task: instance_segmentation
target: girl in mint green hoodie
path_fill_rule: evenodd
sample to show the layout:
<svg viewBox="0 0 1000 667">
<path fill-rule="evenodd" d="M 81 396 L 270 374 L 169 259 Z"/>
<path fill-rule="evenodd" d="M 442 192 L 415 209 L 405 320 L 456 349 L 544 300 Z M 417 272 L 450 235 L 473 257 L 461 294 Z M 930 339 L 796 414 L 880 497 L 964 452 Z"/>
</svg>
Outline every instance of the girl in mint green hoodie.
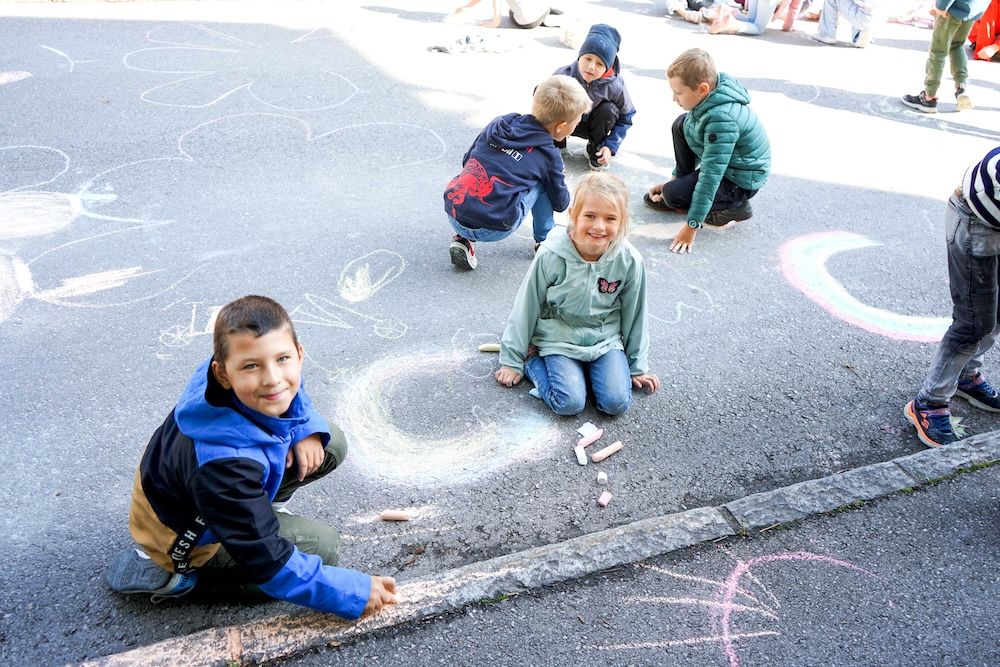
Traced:
<svg viewBox="0 0 1000 667">
<path fill-rule="evenodd" d="M 627 239 L 628 215 L 628 190 L 621 178 L 599 171 L 580 178 L 569 211 L 570 223 L 566 233 L 552 232 L 542 244 L 521 285 L 501 340 L 500 369 L 495 373 L 498 383 L 514 387 L 526 373 L 535 386 L 531 393 L 541 398 L 559 415 L 578 415 L 585 407 L 589 380 L 598 410 L 611 415 L 623 414 L 632 404 L 632 388 L 658 391 L 659 378 L 648 370 L 649 341 L 646 308 L 646 280 L 641 255 Z"/>
</svg>

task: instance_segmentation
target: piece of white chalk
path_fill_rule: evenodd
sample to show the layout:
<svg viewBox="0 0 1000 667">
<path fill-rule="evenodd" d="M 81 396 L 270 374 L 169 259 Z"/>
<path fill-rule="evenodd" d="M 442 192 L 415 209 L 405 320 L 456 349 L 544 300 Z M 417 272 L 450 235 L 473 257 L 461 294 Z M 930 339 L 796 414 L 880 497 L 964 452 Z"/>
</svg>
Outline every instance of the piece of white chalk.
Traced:
<svg viewBox="0 0 1000 667">
<path fill-rule="evenodd" d="M 408 521 L 412 518 L 410 514 L 403 510 L 388 509 L 383 511 L 379 514 L 379 518 L 384 521 Z"/>
<path fill-rule="evenodd" d="M 582 447 L 586 447 L 600 439 L 603 435 L 603 429 L 599 429 L 591 434 L 587 436 L 581 438 L 578 442 L 578 446 Z"/>
<path fill-rule="evenodd" d="M 498 353 L 500 350 L 500 343 L 485 343 L 478 346 L 478 350 L 481 352 L 494 353 Z"/>
<path fill-rule="evenodd" d="M 574 449 L 579 465 L 587 465 L 587 456 L 585 451 L 583 447 L 577 445 Z"/>
<path fill-rule="evenodd" d="M 608 485 L 608 477 L 607 473 L 602 471 L 598 473 L 597 478 L 597 483 L 600 485 Z"/>
<path fill-rule="evenodd" d="M 600 462 L 619 451 L 623 448 L 623 443 L 620 441 L 616 441 L 610 445 L 594 453 L 590 459 L 595 463 Z"/>
<path fill-rule="evenodd" d="M 597 501 L 598 505 L 605 507 L 609 504 L 613 497 L 613 494 L 609 491 L 605 490 L 600 496 Z"/>
<path fill-rule="evenodd" d="M 599 429 L 593 424 L 589 422 L 586 422 L 577 429 L 577 432 L 583 437 L 589 436 Z"/>
</svg>

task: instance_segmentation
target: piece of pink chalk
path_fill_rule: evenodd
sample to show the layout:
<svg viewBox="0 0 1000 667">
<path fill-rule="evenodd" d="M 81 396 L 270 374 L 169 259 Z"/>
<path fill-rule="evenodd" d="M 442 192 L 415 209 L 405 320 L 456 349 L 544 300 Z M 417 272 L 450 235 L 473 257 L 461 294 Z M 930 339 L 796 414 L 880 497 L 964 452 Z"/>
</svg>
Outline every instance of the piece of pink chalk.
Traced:
<svg viewBox="0 0 1000 667">
<path fill-rule="evenodd" d="M 603 435 L 603 429 L 599 429 L 590 435 L 581 438 L 578 442 L 578 446 L 582 447 L 586 447 L 600 439 Z"/>
<path fill-rule="evenodd" d="M 609 504 L 613 497 L 612 493 L 609 491 L 604 491 L 600 496 L 597 501 L 598 505 L 605 507 Z"/>
<path fill-rule="evenodd" d="M 623 448 L 623 443 L 620 441 L 616 441 L 610 445 L 596 452 L 592 455 L 591 460 L 595 463 L 602 461 Z"/>
</svg>

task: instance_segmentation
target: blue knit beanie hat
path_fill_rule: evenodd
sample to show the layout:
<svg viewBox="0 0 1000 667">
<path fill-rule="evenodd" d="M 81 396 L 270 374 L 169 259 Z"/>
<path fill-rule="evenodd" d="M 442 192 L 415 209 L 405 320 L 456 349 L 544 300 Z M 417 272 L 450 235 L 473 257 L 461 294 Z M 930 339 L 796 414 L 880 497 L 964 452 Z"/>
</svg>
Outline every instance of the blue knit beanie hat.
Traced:
<svg viewBox="0 0 1000 667">
<path fill-rule="evenodd" d="M 967 202 L 981 220 L 996 230 L 1000 230 L 1000 145 L 989 151 L 985 157 L 968 168 L 963 178 L 962 187 Z"/>
<path fill-rule="evenodd" d="M 588 54 L 593 54 L 599 57 L 608 69 L 612 67 L 616 58 L 621 42 L 620 33 L 614 28 L 605 24 L 594 24 L 590 29 L 579 51 L 579 57 Z"/>
</svg>

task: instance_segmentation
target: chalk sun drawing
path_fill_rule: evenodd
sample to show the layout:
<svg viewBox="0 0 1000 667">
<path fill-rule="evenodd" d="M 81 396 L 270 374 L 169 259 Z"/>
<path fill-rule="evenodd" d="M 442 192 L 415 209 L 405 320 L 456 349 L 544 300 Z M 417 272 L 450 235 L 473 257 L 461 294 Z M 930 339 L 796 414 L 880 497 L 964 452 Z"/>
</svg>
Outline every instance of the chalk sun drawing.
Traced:
<svg viewBox="0 0 1000 667">
<path fill-rule="evenodd" d="M 938 342 L 951 323 L 951 318 L 939 317 L 903 315 L 864 304 L 848 292 L 827 270 L 826 262 L 837 253 L 883 245 L 860 234 L 842 231 L 833 231 L 810 234 L 794 238 L 783 244 L 780 249 L 781 266 L 784 276 L 792 285 L 835 317 L 867 331 L 898 340 L 925 342 Z"/>
<path fill-rule="evenodd" d="M 746 617 L 755 616 L 777 624 L 781 621 L 781 602 L 752 571 L 755 567 L 785 563 L 814 563 L 846 569 L 876 579 L 880 577 L 865 569 L 846 561 L 806 551 L 788 551 L 760 556 L 745 561 L 737 559 L 733 568 L 725 579 L 721 580 L 687 574 L 645 563 L 634 565 L 638 569 L 643 569 L 696 586 L 706 586 L 714 591 L 709 597 L 694 595 L 632 596 L 624 598 L 624 602 L 638 604 L 661 604 L 703 608 L 708 612 L 713 634 L 637 642 L 628 642 L 591 646 L 586 648 L 602 651 L 639 651 L 711 644 L 720 644 L 730 667 L 740 667 L 741 663 L 736 644 L 747 640 L 781 636 L 781 631 L 768 629 L 739 632 L 732 630 L 736 614 Z M 748 580 L 751 585 L 744 585 L 743 580 Z"/>
<path fill-rule="evenodd" d="M 433 353 L 413 352 L 405 356 L 385 358 L 359 370 L 338 398 L 338 420 L 350 435 L 357 462 L 371 474 L 397 483 L 417 485 L 467 482 L 484 477 L 510 464 L 548 453 L 556 439 L 559 430 L 550 418 L 529 413 L 501 423 L 487 417 L 477 417 L 477 427 L 455 436 L 418 435 L 402 431 L 392 420 L 390 406 L 396 388 L 406 381 L 435 382 L 455 373 L 472 355 L 451 352 Z"/>
<path fill-rule="evenodd" d="M 328 110 L 344 104 L 360 92 L 354 83 L 340 74 L 321 67 L 319 63 L 324 62 L 319 53 L 310 55 L 313 30 L 291 41 L 273 39 L 267 43 L 253 42 L 200 25 L 184 24 L 167 24 L 150 30 L 146 35 L 147 42 L 162 45 L 132 51 L 124 56 L 122 64 L 135 71 L 172 76 L 170 80 L 147 89 L 139 96 L 145 101 L 156 105 L 197 109 L 209 107 L 242 90 L 259 103 L 271 108 L 291 112 Z M 302 68 L 301 62 L 311 63 L 312 67 Z"/>
</svg>

